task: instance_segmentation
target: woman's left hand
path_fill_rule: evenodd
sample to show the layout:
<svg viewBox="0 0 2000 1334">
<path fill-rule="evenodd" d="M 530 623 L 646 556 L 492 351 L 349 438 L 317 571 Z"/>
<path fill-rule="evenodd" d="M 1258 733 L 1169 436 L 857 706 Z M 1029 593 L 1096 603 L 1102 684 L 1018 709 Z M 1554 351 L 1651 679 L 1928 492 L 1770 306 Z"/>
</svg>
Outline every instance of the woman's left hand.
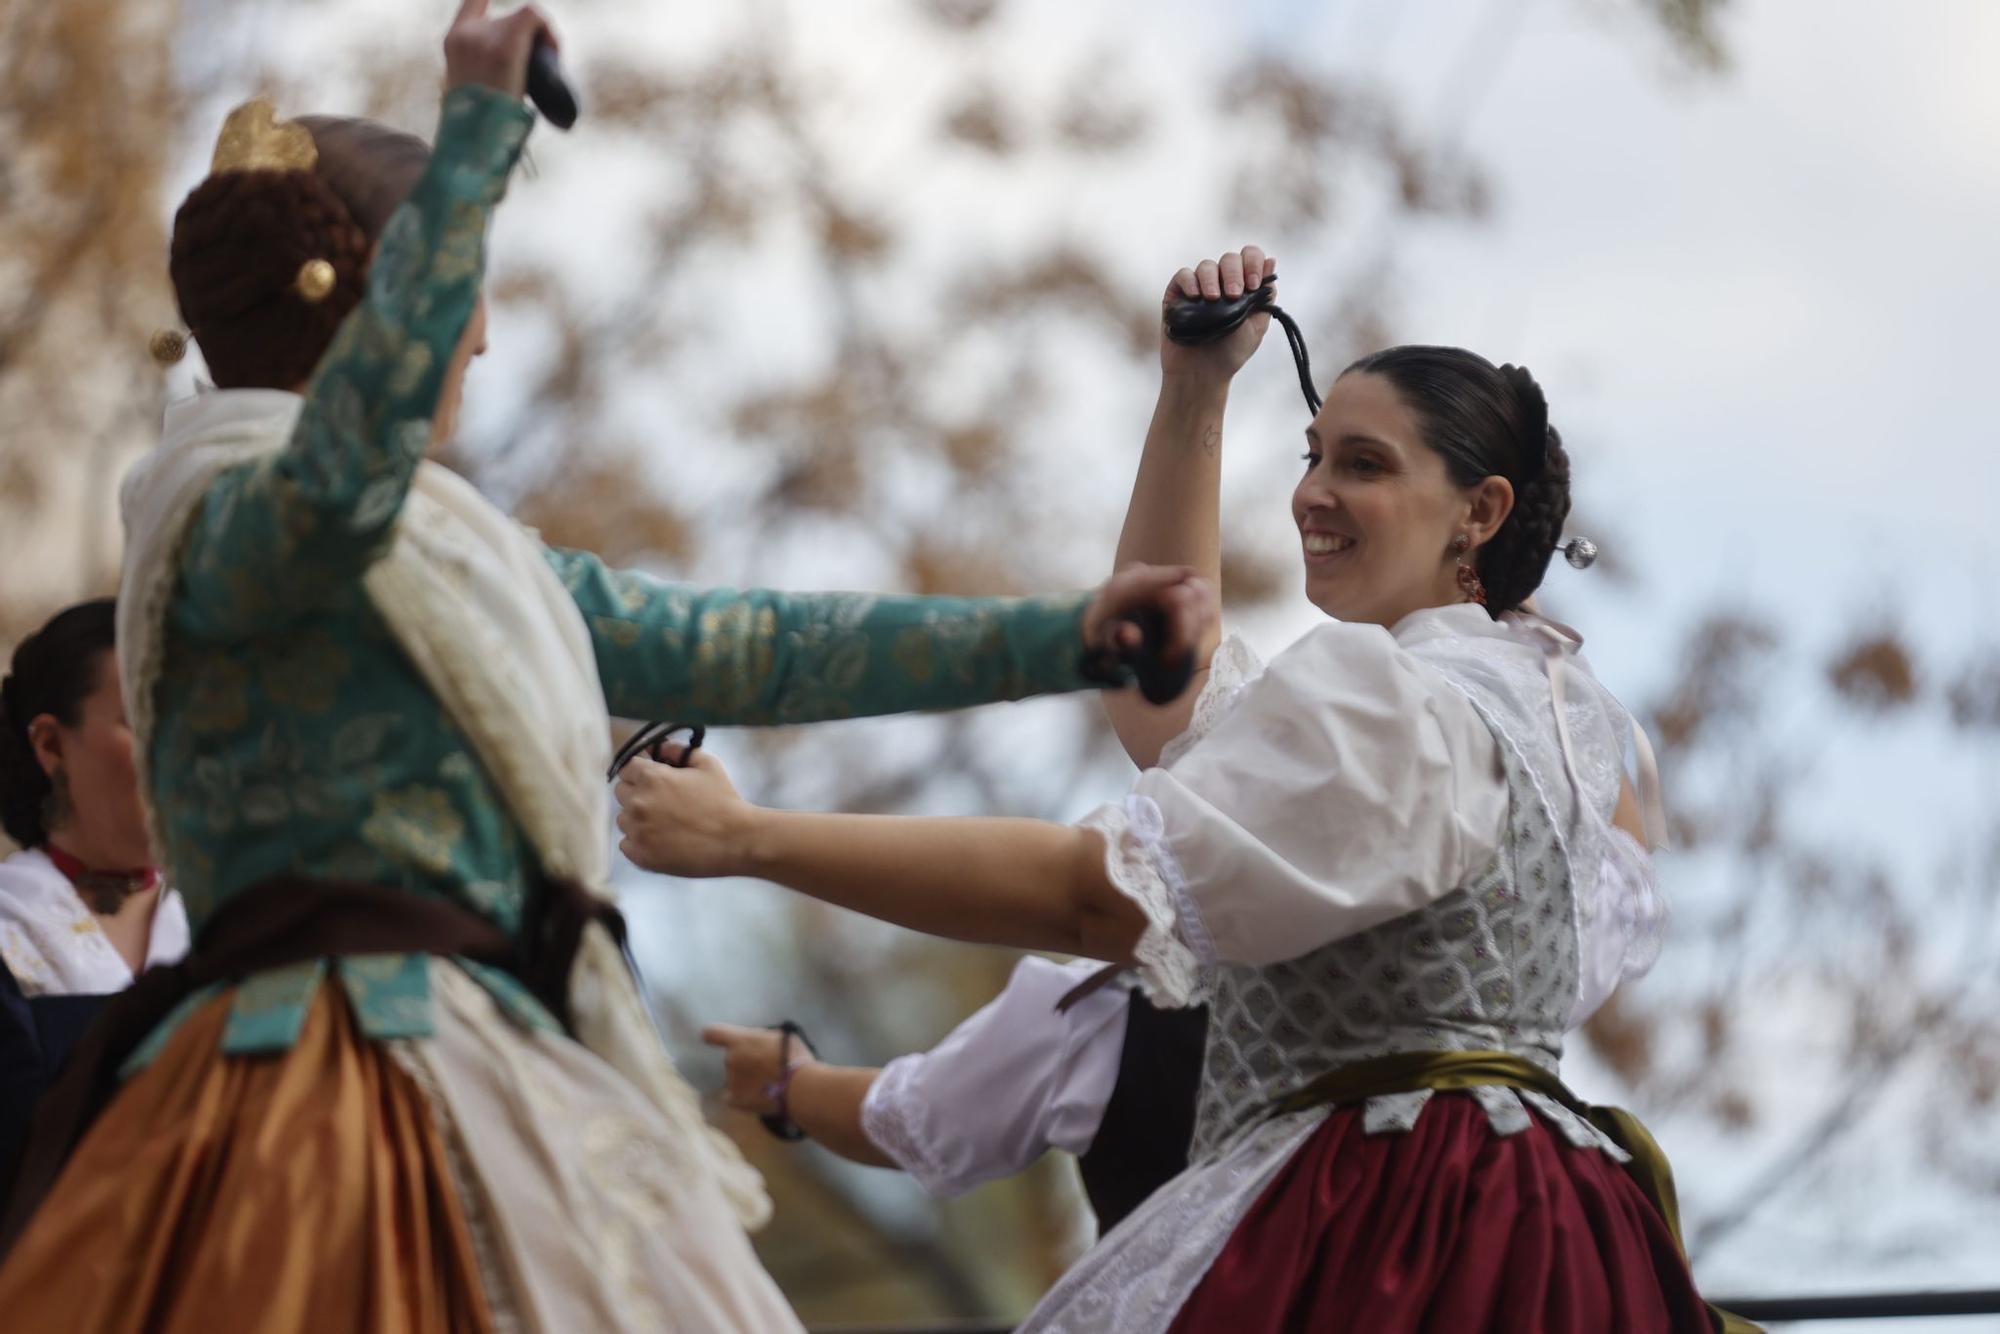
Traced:
<svg viewBox="0 0 2000 1334">
<path fill-rule="evenodd" d="M 739 874 L 745 860 L 748 839 L 758 810 L 738 795 L 720 761 L 703 749 L 688 755 L 686 768 L 674 767 L 643 755 L 633 758 L 621 772 L 615 791 L 621 808 L 617 819 L 623 855 L 643 869 L 693 878 L 704 878 Z"/>
</svg>

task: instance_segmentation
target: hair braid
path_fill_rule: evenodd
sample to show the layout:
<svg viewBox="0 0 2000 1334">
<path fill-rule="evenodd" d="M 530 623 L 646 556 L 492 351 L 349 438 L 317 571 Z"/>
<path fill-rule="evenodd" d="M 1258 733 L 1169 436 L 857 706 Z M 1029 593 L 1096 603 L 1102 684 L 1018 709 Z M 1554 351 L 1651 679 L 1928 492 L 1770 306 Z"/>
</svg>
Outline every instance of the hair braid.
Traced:
<svg viewBox="0 0 2000 1334">
<path fill-rule="evenodd" d="M 363 299 L 374 246 L 429 162 L 429 149 L 420 139 L 365 119 L 309 116 L 297 120 L 314 138 L 319 158 L 313 171 L 242 171 L 209 177 L 191 193 L 176 214 L 169 267 L 184 320 L 200 345 L 214 381 L 220 387 L 294 388 L 309 378 L 343 320 Z M 334 267 L 335 285 L 322 299 L 309 302 L 295 287 L 302 264 L 320 258 Z"/>
<path fill-rule="evenodd" d="M 364 296 L 371 242 L 326 184 L 312 172 L 244 171 L 211 177 L 194 190 L 176 214 L 169 267 L 184 319 L 199 344 L 217 386 L 291 389 L 309 378 L 341 322 Z M 335 285 L 322 299 L 310 302 L 296 287 L 300 268 L 315 258 L 333 265 Z"/>
<path fill-rule="evenodd" d="M 1569 459 L 1556 429 L 1545 425 L 1546 455 L 1540 475 L 1516 489 L 1514 508 L 1497 532 L 1478 552 L 1476 566 L 1488 593 L 1489 605 L 1496 613 L 1516 608 L 1539 587 L 1561 538 L 1571 508 Z"/>
</svg>

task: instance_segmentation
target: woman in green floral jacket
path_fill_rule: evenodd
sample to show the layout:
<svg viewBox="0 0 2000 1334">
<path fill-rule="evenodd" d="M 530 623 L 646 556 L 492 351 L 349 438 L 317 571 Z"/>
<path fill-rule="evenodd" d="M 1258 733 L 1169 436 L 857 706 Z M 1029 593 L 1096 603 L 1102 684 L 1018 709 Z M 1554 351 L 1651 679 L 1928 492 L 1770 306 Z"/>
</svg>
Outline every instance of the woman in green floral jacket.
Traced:
<svg viewBox="0 0 2000 1334">
<path fill-rule="evenodd" d="M 144 979 L 57 1100 L 87 1132 L 56 1178 L 68 1141 L 43 1135 L 12 1198 L 0 1306 L 19 1329 L 785 1329 L 797 1326 L 743 1234 L 769 1210 L 754 1172 L 710 1129 L 654 1038 L 612 937 L 603 802 L 609 714 L 709 723 L 787 723 L 969 705 L 1084 687 L 1082 651 L 1133 633 L 1123 622 L 1145 607 L 1166 612 L 1175 644 L 1190 648 L 1213 622 L 1213 595 L 1184 571 L 1135 568 L 1092 594 L 1018 601 L 691 591 L 542 545 L 424 455 L 449 431 L 466 362 L 483 347 L 484 232 L 533 121 L 520 98 L 529 43 L 545 29 L 531 9 L 492 21 L 469 0 L 446 37 L 447 89 L 434 149 L 360 121 L 277 122 L 264 102 L 231 114 L 210 171 L 177 215 L 171 264 L 179 300 L 219 389 L 169 409 L 163 443 L 124 483 L 128 547 L 119 632 L 123 684 L 160 844 L 199 933 L 191 963 Z"/>
</svg>

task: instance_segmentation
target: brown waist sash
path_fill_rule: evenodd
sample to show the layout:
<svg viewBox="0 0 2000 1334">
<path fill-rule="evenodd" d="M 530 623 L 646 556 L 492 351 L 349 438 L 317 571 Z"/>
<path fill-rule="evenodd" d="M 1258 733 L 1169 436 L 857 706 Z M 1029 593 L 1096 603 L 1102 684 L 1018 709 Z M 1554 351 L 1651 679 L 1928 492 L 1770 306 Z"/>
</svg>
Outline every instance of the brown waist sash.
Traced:
<svg viewBox="0 0 2000 1334">
<path fill-rule="evenodd" d="M 0 1219 L 0 1257 L 11 1249 L 88 1128 L 119 1089 L 118 1071 L 129 1054 L 184 998 L 211 984 L 233 982 L 253 973 L 321 958 L 377 953 L 453 955 L 508 969 L 563 1023 L 568 1024 L 567 978 L 586 923 L 599 920 L 623 940 L 622 922 L 613 906 L 566 882 L 542 881 L 518 941 L 476 913 L 452 902 L 397 888 L 279 876 L 241 894 L 204 924 L 192 954 L 179 964 L 148 970 L 109 1003 L 71 1053 L 62 1073 L 40 1101 Z"/>
<path fill-rule="evenodd" d="M 1675 1188 L 1667 1156 L 1636 1116 L 1619 1108 L 1586 1104 L 1556 1075 L 1520 1057 L 1497 1051 L 1400 1053 L 1359 1062 L 1330 1071 L 1272 1105 L 1272 1116 L 1317 1106 L 1349 1104 L 1384 1095 L 1422 1090 L 1461 1091 L 1480 1086 L 1502 1086 L 1541 1092 L 1583 1118 L 1630 1156 L 1624 1168 L 1659 1212 L 1685 1257 Z M 1760 1326 L 1710 1305 L 1710 1318 L 1718 1334 L 1760 1334 Z"/>
</svg>

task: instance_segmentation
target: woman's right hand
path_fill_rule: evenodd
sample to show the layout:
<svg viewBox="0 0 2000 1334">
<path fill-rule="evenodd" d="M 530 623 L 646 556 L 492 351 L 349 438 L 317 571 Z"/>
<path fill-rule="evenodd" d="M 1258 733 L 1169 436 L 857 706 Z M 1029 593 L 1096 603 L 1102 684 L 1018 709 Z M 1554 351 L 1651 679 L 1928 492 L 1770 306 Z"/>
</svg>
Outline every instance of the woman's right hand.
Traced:
<svg viewBox="0 0 2000 1334">
<path fill-rule="evenodd" d="M 546 35 L 552 47 L 557 41 L 545 18 L 531 4 L 495 20 L 487 17 L 490 0 L 464 0 L 444 39 L 447 89 L 468 85 L 485 86 L 518 98 L 525 94 L 527 64 L 537 35 Z"/>
<path fill-rule="evenodd" d="M 1256 247 L 1247 245 L 1242 249 L 1179 271 L 1170 282 L 1162 301 L 1162 314 L 1180 302 L 1233 298 L 1275 279 L 1276 261 Z M 1209 375 L 1226 383 L 1246 363 L 1262 341 L 1270 323 L 1270 315 L 1257 312 L 1221 341 L 1197 347 L 1184 346 L 1167 339 L 1162 325 L 1161 356 L 1163 374 L 1167 376 Z"/>
</svg>

